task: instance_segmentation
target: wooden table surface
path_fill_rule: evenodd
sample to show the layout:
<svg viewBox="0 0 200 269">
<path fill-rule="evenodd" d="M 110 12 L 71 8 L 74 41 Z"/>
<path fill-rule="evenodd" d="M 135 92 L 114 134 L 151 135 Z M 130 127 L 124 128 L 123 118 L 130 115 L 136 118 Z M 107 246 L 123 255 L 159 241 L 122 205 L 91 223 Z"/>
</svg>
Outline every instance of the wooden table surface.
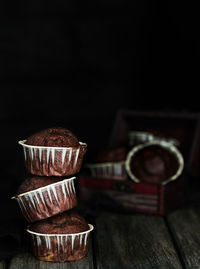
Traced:
<svg viewBox="0 0 200 269">
<path fill-rule="evenodd" d="M 200 268 L 200 209 L 192 207 L 177 210 L 171 213 L 165 218 L 161 217 L 135 214 L 124 214 L 104 213 L 94 219 L 93 223 L 95 228 L 90 239 L 89 251 L 87 257 L 79 261 L 62 263 L 52 263 L 39 261 L 33 257 L 30 251 L 24 251 L 13 256 L 8 262 L 0 261 L 0 269 L 35 269 L 33 268 L 42 269 L 70 269 L 81 268 L 85 269 L 89 268 L 108 269 L 114 269 L 118 268 L 123 269 L 135 268 L 133 269 L 152 268 L 172 268 L 176 269 L 183 268 Z"/>
</svg>

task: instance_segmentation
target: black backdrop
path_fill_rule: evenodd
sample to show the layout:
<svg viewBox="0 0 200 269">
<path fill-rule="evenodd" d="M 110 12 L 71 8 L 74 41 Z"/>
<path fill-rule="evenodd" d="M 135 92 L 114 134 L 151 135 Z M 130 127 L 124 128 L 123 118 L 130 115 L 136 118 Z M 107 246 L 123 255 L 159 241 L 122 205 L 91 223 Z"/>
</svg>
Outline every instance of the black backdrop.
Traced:
<svg viewBox="0 0 200 269">
<path fill-rule="evenodd" d="M 17 144 L 18 140 L 26 137 L 36 131 L 50 126 L 61 125 L 71 129 L 82 140 L 88 143 L 89 148 L 88 157 L 92 155 L 106 144 L 111 131 L 115 115 L 120 108 L 129 108 L 135 110 L 170 110 L 199 112 L 199 98 L 195 98 L 198 87 L 198 64 L 199 48 L 197 20 L 197 8 L 191 3 L 172 1 L 161 2 L 144 0 L 138 1 L 114 0 L 81 1 L 75 0 L 63 1 L 63 0 L 43 2 L 36 0 L 34 1 L 19 1 L 12 5 L 7 1 L 1 1 L 0 60 L 0 85 L 1 89 L 0 108 L 1 136 L 0 144 L 1 150 L 2 175 L 12 174 L 17 175 L 20 165 L 17 161 L 20 150 Z"/>
</svg>

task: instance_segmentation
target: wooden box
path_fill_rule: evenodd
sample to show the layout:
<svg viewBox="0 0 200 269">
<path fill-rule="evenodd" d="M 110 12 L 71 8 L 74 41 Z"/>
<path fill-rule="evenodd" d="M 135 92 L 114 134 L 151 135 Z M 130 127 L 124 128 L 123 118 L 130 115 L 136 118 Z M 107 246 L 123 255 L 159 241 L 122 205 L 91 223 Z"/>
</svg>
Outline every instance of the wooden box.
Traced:
<svg viewBox="0 0 200 269">
<path fill-rule="evenodd" d="M 112 131 L 110 138 L 109 145 L 114 146 L 120 144 L 128 144 L 128 136 L 129 132 L 133 130 L 155 132 L 159 134 L 164 135 L 167 137 L 172 137 L 176 139 L 181 143 L 179 148 L 183 155 L 185 162 L 185 166 L 188 174 L 199 177 L 200 173 L 200 115 L 193 113 L 183 113 L 161 112 L 138 112 L 130 110 L 119 110 L 116 116 Z"/>
<path fill-rule="evenodd" d="M 159 215 L 163 215 L 169 212 L 173 209 L 178 207 L 183 200 L 183 192 L 184 180 L 181 178 L 165 186 L 153 184 L 136 183 L 129 180 L 121 181 L 117 181 L 110 179 L 105 180 L 90 177 L 86 176 L 80 176 L 79 181 L 79 197 L 82 201 L 91 206 L 98 208 L 103 208 L 121 212 L 138 212 Z"/>
<path fill-rule="evenodd" d="M 131 130 L 142 131 L 149 131 L 159 133 L 167 137 L 172 137 L 178 140 L 180 143 L 179 149 L 183 155 L 185 163 L 185 167 L 182 176 L 176 180 L 165 185 L 159 184 L 138 183 L 134 182 L 129 178 L 119 181 L 119 180 L 96 178 L 86 174 L 80 174 L 78 187 L 80 199 L 90 205 L 98 207 L 104 207 L 121 211 L 141 212 L 150 214 L 163 215 L 176 208 L 184 201 L 184 195 L 186 180 L 186 174 L 194 177 L 194 176 L 198 177 L 200 175 L 200 171 L 198 163 L 200 162 L 200 130 L 199 115 L 193 114 L 176 114 L 136 112 L 128 110 L 122 110 L 117 113 L 109 143 L 110 146 L 124 145 L 128 145 L 128 135 Z"/>
</svg>

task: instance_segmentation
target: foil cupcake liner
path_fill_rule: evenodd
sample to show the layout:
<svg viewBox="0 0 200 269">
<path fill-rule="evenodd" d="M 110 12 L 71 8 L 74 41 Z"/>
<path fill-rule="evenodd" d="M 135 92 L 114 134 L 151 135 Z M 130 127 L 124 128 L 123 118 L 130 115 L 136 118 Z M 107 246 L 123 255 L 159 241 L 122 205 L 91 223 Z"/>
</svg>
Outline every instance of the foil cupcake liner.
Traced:
<svg viewBox="0 0 200 269">
<path fill-rule="evenodd" d="M 39 220 L 44 219 L 75 207 L 77 204 L 77 200 L 76 193 L 74 185 L 74 181 L 75 177 L 67 179 L 33 190 L 12 197 L 12 199 L 16 199 L 24 216 L 28 222 L 33 222 Z"/>
<path fill-rule="evenodd" d="M 89 168 L 92 177 L 99 178 L 107 179 L 124 180 L 127 178 L 127 175 L 125 167 L 125 162 L 123 161 L 121 162 L 115 162 L 103 163 L 91 164 L 87 164 L 86 167 Z"/>
<path fill-rule="evenodd" d="M 46 261 L 59 262 L 70 261 L 80 259 L 84 257 L 87 253 L 88 249 L 88 241 L 90 232 L 95 228 L 91 224 L 87 224 L 89 225 L 89 230 L 83 232 L 71 234 L 44 234 L 38 233 L 31 231 L 28 227 L 27 231 L 31 236 L 32 244 L 33 248 L 33 252 L 36 258 L 40 260 Z"/>
<path fill-rule="evenodd" d="M 172 181 L 176 180 L 182 173 L 184 166 L 184 160 L 182 155 L 180 151 L 173 145 L 165 141 L 158 141 L 154 140 L 154 141 L 143 144 L 138 145 L 132 148 L 132 150 L 128 152 L 127 158 L 125 163 L 125 167 L 127 172 L 130 177 L 134 182 L 139 183 L 140 181 L 140 179 L 138 178 L 132 173 L 131 168 L 131 161 L 134 156 L 135 153 L 144 148 L 153 145 L 158 145 L 168 150 L 176 156 L 178 163 L 178 168 L 176 172 L 173 176 L 159 184 L 164 185 L 165 185 Z"/>
<path fill-rule="evenodd" d="M 138 131 L 130 131 L 128 137 L 129 135 L 129 145 L 132 146 L 140 144 L 142 144 L 154 141 L 163 142 L 161 141 L 167 142 L 175 146 L 179 146 L 180 144 L 178 140 L 174 138 L 171 138 L 161 137 L 151 134 L 153 133 Z"/>
<path fill-rule="evenodd" d="M 37 146 L 27 145 L 25 140 L 17 142 L 22 146 L 24 151 L 25 165 L 28 172 L 33 175 L 46 176 L 69 176 L 78 173 L 81 167 L 83 158 L 86 152 L 87 148 L 87 144 L 80 142 L 78 147 L 57 147 Z"/>
</svg>

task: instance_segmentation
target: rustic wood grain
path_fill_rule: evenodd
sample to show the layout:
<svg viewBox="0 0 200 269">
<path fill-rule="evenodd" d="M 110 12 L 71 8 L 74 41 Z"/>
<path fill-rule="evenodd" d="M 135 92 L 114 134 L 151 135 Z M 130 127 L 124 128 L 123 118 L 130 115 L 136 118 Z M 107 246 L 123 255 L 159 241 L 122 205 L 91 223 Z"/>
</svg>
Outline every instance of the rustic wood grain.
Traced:
<svg viewBox="0 0 200 269">
<path fill-rule="evenodd" d="M 80 260 L 72 262 L 59 263 L 45 262 L 37 260 L 31 253 L 24 253 L 16 255 L 14 258 L 13 257 L 8 268 L 11 269 L 93 269 L 93 260 L 91 243 L 90 241 L 88 255 L 84 258 Z"/>
<path fill-rule="evenodd" d="M 96 264 L 98 269 L 111 269 L 115 268 L 132 269 L 130 268 L 139 269 L 145 269 L 156 268 L 160 269 L 164 268 L 168 269 L 172 268 L 177 269 L 182 268 L 178 257 L 164 221 L 161 217 L 138 215 L 133 216 L 127 215 L 103 215 L 96 220 L 96 228 L 94 241 L 95 249 Z"/>
<path fill-rule="evenodd" d="M 186 208 L 188 209 L 181 209 L 174 212 L 168 215 L 167 220 L 168 220 L 168 224 L 173 235 L 177 245 L 184 264 L 186 269 L 187 268 L 200 268 L 200 209 L 190 208 Z"/>
<path fill-rule="evenodd" d="M 6 262 L 2 260 L 1 262 L 0 260 L 0 269 L 6 269 Z"/>
</svg>

